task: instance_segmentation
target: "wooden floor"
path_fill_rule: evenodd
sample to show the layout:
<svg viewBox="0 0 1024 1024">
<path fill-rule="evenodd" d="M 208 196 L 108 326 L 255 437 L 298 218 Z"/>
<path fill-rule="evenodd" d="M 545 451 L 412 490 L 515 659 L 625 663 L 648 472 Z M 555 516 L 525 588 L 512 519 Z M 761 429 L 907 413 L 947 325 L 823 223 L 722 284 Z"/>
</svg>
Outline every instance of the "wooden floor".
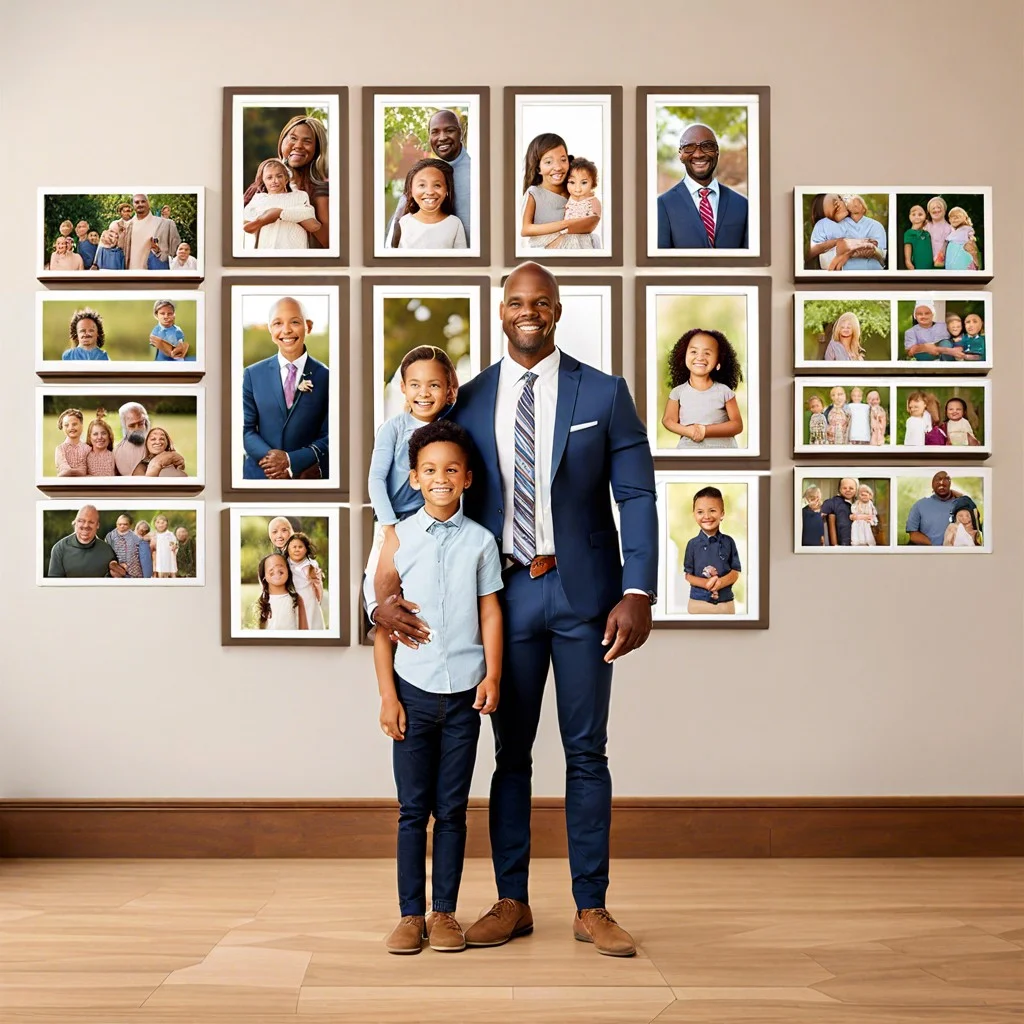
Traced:
<svg viewBox="0 0 1024 1024">
<path fill-rule="evenodd" d="M 393 863 L 385 860 L 290 861 L 0 861 L 0 1020 L 7 1024 L 161 1024 L 278 1024 L 304 1016 L 332 1022 L 510 1022 L 642 1024 L 685 1021 L 856 1024 L 1020 1023 L 1024 1014 L 1024 860 L 866 860 L 627 860 L 614 863 L 609 907 L 640 944 L 633 960 L 610 959 L 573 940 L 567 864 L 559 860 L 534 861 L 532 898 L 537 931 L 502 948 L 398 958 L 385 953 L 381 940 L 395 920 Z M 467 862 L 459 918 L 468 925 L 491 901 L 493 883 L 488 862 Z"/>
</svg>

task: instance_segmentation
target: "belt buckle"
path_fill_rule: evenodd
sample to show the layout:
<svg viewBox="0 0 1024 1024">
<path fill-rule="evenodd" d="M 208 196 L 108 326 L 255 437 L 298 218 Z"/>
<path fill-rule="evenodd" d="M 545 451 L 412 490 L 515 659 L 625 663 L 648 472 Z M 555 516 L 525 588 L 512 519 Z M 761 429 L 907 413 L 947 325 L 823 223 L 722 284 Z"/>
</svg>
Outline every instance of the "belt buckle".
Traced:
<svg viewBox="0 0 1024 1024">
<path fill-rule="evenodd" d="M 529 565 L 529 572 L 530 578 L 535 579 L 544 575 L 555 567 L 556 561 L 555 556 L 551 555 L 538 555 L 533 559 Z"/>
</svg>

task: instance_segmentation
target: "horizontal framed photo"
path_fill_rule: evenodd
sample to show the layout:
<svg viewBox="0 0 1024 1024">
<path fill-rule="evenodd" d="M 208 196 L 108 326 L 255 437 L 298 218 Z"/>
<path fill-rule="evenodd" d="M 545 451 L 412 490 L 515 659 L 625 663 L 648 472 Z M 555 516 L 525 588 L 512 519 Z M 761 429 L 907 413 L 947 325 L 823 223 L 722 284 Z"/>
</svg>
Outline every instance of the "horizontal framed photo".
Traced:
<svg viewBox="0 0 1024 1024">
<path fill-rule="evenodd" d="M 839 363 L 843 373 L 893 369 L 915 373 L 936 372 L 955 374 L 984 372 L 992 367 L 992 295 L 986 291 L 950 291 L 921 293 L 904 291 L 808 291 L 795 293 L 794 357 L 796 370 L 836 369 Z"/>
<path fill-rule="evenodd" d="M 224 192 L 223 214 L 224 264 L 232 266 L 295 267 L 334 266 L 347 263 L 348 227 L 347 180 L 348 92 L 346 87 L 315 88 L 287 87 L 265 89 L 225 87 L 224 92 Z"/>
<path fill-rule="evenodd" d="M 443 263 L 448 266 L 489 266 L 489 91 L 487 87 L 389 88 L 364 88 L 363 131 L 373 136 L 364 140 L 364 260 L 369 267 L 398 262 L 414 267 Z"/>
<path fill-rule="evenodd" d="M 743 473 L 728 471 L 689 472 L 659 470 L 655 472 L 660 540 L 658 600 L 652 610 L 655 628 L 768 628 L 769 476 L 765 473 Z"/>
<path fill-rule="evenodd" d="M 302 497 L 311 492 L 330 493 L 339 500 L 347 499 L 349 454 L 349 398 L 339 381 L 348 381 L 348 279 L 293 276 L 225 279 L 222 285 L 223 347 L 224 379 L 230 382 L 230 402 L 224 402 L 222 435 L 225 494 L 273 493 L 277 500 L 290 493 Z"/>
<path fill-rule="evenodd" d="M 637 89 L 637 131 L 639 136 L 637 175 L 640 197 L 637 219 L 637 264 L 643 266 L 743 267 L 768 266 L 770 250 L 769 117 L 770 93 L 769 87 L 641 87 Z"/>
<path fill-rule="evenodd" d="M 89 285 L 107 280 L 159 280 L 168 284 L 201 281 L 205 274 L 204 189 L 200 186 L 133 186 L 117 187 L 42 187 L 38 189 L 37 276 L 40 280 L 70 280 Z"/>
<path fill-rule="evenodd" d="M 988 281 L 993 275 L 992 200 L 990 187 L 860 186 L 797 187 L 794 191 L 794 236 L 797 241 L 794 269 L 797 280 L 842 275 L 836 281 L 860 278 L 915 278 L 947 281 Z"/>
<path fill-rule="evenodd" d="M 946 467 L 796 467 L 794 475 L 794 548 L 797 553 L 851 553 L 886 552 L 937 554 L 992 553 L 991 520 L 991 470 L 974 467 Z"/>
<path fill-rule="evenodd" d="M 231 505 L 223 510 L 222 574 L 222 645 L 322 645 L 347 646 L 350 638 L 349 536 L 350 508 L 346 505 L 277 503 L 264 505 Z"/>
<path fill-rule="evenodd" d="M 36 462 L 37 486 L 44 489 L 97 490 L 103 488 L 199 488 L 205 484 L 205 391 L 203 386 L 123 384 L 47 384 L 36 387 Z"/>
<path fill-rule="evenodd" d="M 680 468 L 686 460 L 724 459 L 746 465 L 766 465 L 769 415 L 771 281 L 766 277 L 715 277 L 659 278 L 637 278 L 637 337 L 645 340 L 637 346 L 636 393 L 637 408 L 647 430 L 657 469 Z"/>
<path fill-rule="evenodd" d="M 831 456 L 836 452 L 885 458 L 900 454 L 943 461 L 958 456 L 976 458 L 991 455 L 991 385 L 989 380 L 965 378 L 899 378 L 847 377 L 839 373 L 825 377 L 795 379 L 794 453 Z"/>
<path fill-rule="evenodd" d="M 505 87 L 505 213 L 506 265 L 528 258 L 538 258 L 555 263 L 607 266 L 622 265 L 622 86 L 591 87 Z"/>
<path fill-rule="evenodd" d="M 169 499 L 157 501 L 98 498 L 37 501 L 37 584 L 43 586 L 102 586 L 106 587 L 201 586 L 205 583 L 206 539 L 204 502 L 191 500 Z"/>
<path fill-rule="evenodd" d="M 61 291 L 36 292 L 36 371 L 41 374 L 169 374 L 202 375 L 206 357 L 204 293 L 200 291 L 111 291 Z"/>
</svg>

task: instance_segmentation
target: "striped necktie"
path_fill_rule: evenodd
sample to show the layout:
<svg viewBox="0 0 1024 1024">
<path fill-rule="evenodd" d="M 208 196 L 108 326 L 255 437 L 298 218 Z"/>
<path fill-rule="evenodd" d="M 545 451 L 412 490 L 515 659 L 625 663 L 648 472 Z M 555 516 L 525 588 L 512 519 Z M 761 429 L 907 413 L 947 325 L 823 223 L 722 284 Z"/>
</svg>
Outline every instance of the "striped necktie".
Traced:
<svg viewBox="0 0 1024 1024">
<path fill-rule="evenodd" d="M 709 188 L 703 187 L 697 191 L 700 196 L 699 213 L 707 234 L 710 246 L 714 248 L 715 238 L 715 229 L 714 218 L 710 202 L 708 197 L 711 191 Z"/>
<path fill-rule="evenodd" d="M 514 431 L 515 453 L 513 519 L 513 557 L 522 564 L 529 564 L 536 555 L 535 503 L 536 499 L 535 424 L 535 399 L 533 386 L 538 374 L 527 372 L 523 375 L 524 386 L 517 405 Z"/>
</svg>

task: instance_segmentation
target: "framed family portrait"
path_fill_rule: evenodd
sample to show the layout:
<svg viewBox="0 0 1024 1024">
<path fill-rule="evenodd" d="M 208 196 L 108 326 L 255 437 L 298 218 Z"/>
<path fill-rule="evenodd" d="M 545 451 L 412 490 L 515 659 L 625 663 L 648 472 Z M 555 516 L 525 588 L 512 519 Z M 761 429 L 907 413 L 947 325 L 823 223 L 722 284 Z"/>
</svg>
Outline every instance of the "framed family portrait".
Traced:
<svg viewBox="0 0 1024 1024">
<path fill-rule="evenodd" d="M 505 87 L 505 166 L 505 264 L 512 265 L 523 259 L 602 266 L 622 266 L 622 86 L 578 87 Z"/>
<path fill-rule="evenodd" d="M 638 164 L 637 263 L 642 266 L 688 265 L 702 267 L 768 266 L 770 253 L 770 184 L 769 179 L 770 89 L 756 87 L 641 87 L 637 89 Z"/>
<path fill-rule="evenodd" d="M 330 492 L 338 500 L 347 500 L 349 455 L 348 418 L 348 279 L 292 276 L 224 280 L 222 292 L 224 380 L 230 381 L 230 401 L 223 404 L 222 450 L 225 494 L 273 493 L 276 497 Z"/>
<path fill-rule="evenodd" d="M 202 586 L 205 582 L 206 543 L 204 502 L 174 499 L 158 500 L 92 498 L 37 501 L 37 584 L 41 586 L 98 586 L 107 587 Z"/>
<path fill-rule="evenodd" d="M 206 358 L 204 292 L 167 290 L 163 291 L 148 290 L 46 291 L 36 293 L 36 369 L 39 374 L 150 374 L 203 375 Z"/>
<path fill-rule="evenodd" d="M 277 503 L 264 505 L 230 505 L 222 512 L 222 645 L 348 645 L 350 636 L 349 539 L 350 508 L 346 505 Z"/>
<path fill-rule="evenodd" d="M 65 280 L 91 284 L 103 281 L 158 280 L 167 284 L 202 281 L 205 271 L 204 190 L 201 186 L 157 186 L 131 185 L 122 187 L 40 187 L 37 193 L 37 277 L 41 280 Z"/>
<path fill-rule="evenodd" d="M 819 186 L 794 189 L 795 278 L 804 280 L 838 274 L 846 275 L 835 279 L 922 277 L 945 282 L 982 282 L 993 277 L 992 212 L 991 188 L 958 186 Z"/>
<path fill-rule="evenodd" d="M 644 341 L 637 345 L 636 392 L 637 410 L 646 426 L 657 469 L 680 468 L 686 460 L 721 459 L 744 465 L 767 465 L 769 413 L 771 281 L 768 277 L 718 277 L 656 278 L 646 277 L 637 279 L 637 338 Z"/>
<path fill-rule="evenodd" d="M 393 88 L 363 89 L 363 129 L 373 135 L 364 141 L 364 260 L 370 267 L 396 262 L 419 267 L 440 261 L 450 266 L 489 265 L 489 90 L 485 87 Z"/>
<path fill-rule="evenodd" d="M 794 356 L 796 370 L 836 370 L 857 373 L 892 369 L 915 373 L 974 374 L 992 368 L 992 293 L 985 291 L 949 291 L 921 293 L 908 291 L 809 291 L 795 293 Z"/>
<path fill-rule="evenodd" d="M 797 553 L 847 553 L 890 552 L 936 554 L 991 553 L 991 470 L 974 467 L 939 466 L 932 467 L 796 467 L 794 478 L 794 548 Z"/>
<path fill-rule="evenodd" d="M 304 267 L 347 264 L 348 258 L 348 92 L 346 87 L 313 88 L 287 87 L 268 89 L 225 87 L 224 92 L 224 148 L 223 219 L 224 263 L 229 266 Z"/>
<path fill-rule="evenodd" d="M 909 454 L 917 458 L 946 460 L 956 457 L 986 457 L 991 454 L 991 383 L 979 378 L 898 378 L 848 377 L 839 372 L 827 377 L 795 378 L 794 453 L 830 456 L 835 452 L 880 457 Z"/>
<path fill-rule="evenodd" d="M 36 485 L 45 490 L 57 489 L 96 490 L 107 488 L 200 488 L 205 482 L 205 392 L 202 386 L 123 384 L 47 384 L 36 387 Z"/>
<path fill-rule="evenodd" d="M 655 628 L 768 628 L 769 516 L 769 477 L 766 473 L 665 471 L 655 470 L 660 536 L 658 599 L 652 610 Z"/>
</svg>

